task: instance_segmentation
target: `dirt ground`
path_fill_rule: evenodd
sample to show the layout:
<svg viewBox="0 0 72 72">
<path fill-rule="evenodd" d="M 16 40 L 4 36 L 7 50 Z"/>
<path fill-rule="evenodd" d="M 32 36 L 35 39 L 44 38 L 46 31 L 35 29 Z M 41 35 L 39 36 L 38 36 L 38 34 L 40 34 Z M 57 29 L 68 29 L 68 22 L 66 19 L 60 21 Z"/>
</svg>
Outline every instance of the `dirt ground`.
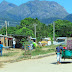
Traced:
<svg viewBox="0 0 72 72">
<path fill-rule="evenodd" d="M 14 48 L 16 49 L 13 48 L 9 48 L 11 49 L 3 49 L 3 53 L 2 51 L 3 56 L 2 56 L 0 56 L 0 62 L 8 62 L 13 61 L 20 57 L 24 51 L 25 50 Z M 5 55 L 8 53 L 13 53 L 16 52 L 18 53 L 12 56 L 4 56 Z M 49 48 L 44 48 L 41 50 L 47 50 L 51 48 Z M 10 54 L 8 54 L 8 55 L 9 55 Z"/>
<path fill-rule="evenodd" d="M 62 64 L 57 65 L 56 62 L 56 55 L 52 56 L 51 56 L 38 59 L 34 59 L 24 60 L 19 62 L 11 63 L 5 63 L 3 66 L 3 68 L 0 68 L 0 72 L 22 72 L 20 71 L 25 72 L 72 72 L 72 60 L 70 59 L 65 59 L 67 60 L 62 59 Z"/>
<path fill-rule="evenodd" d="M 7 55 L 6 54 L 12 52 L 10 53 L 14 52 L 13 53 L 15 52 L 18 53 L 12 56 L 0 56 L 0 62 L 11 61 L 9 60 L 14 60 L 18 58 L 22 52 L 22 50 L 20 49 L 16 49 L 10 48 L 9 50 L 5 49 L 3 49 L 2 55 L 5 55 L 3 54 Z"/>
</svg>

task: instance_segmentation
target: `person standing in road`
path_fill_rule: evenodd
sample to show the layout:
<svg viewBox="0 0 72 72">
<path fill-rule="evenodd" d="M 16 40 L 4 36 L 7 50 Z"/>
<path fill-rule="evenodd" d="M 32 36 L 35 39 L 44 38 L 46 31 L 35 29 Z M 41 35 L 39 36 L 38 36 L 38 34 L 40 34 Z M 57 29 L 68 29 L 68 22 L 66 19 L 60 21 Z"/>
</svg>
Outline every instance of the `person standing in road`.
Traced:
<svg viewBox="0 0 72 72">
<path fill-rule="evenodd" d="M 0 40 L 0 52 L 2 57 L 2 51 L 3 45 Z"/>
<path fill-rule="evenodd" d="M 56 47 L 56 51 L 57 57 L 57 64 L 61 64 L 61 60 L 63 47 L 62 46 L 61 44 L 60 46 Z"/>
</svg>

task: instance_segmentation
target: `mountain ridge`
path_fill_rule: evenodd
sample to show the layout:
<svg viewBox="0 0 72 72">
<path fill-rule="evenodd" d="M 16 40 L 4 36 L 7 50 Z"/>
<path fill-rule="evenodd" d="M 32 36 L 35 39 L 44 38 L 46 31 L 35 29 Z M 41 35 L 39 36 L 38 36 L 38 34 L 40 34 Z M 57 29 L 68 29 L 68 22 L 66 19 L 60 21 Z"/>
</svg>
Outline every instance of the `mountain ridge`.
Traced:
<svg viewBox="0 0 72 72">
<path fill-rule="evenodd" d="M 0 18 L 1 18 L 5 19 L 3 18 L 7 19 L 5 18 L 12 20 L 16 20 L 17 21 L 18 20 L 19 21 L 25 18 L 29 17 L 34 18 L 38 18 L 42 23 L 42 20 L 45 24 L 45 20 L 44 22 L 43 19 L 49 19 L 47 20 L 54 19 L 55 17 L 55 21 L 58 17 L 58 19 L 62 19 L 66 17 L 66 16 L 70 14 L 65 10 L 66 9 L 57 3 L 53 1 L 41 1 L 37 0 L 39 1 L 30 1 L 26 3 L 24 3 L 18 6 L 14 4 L 6 2 L 6 1 L 1 2 L 0 5 Z M 48 22 L 49 23 L 52 21 Z"/>
</svg>

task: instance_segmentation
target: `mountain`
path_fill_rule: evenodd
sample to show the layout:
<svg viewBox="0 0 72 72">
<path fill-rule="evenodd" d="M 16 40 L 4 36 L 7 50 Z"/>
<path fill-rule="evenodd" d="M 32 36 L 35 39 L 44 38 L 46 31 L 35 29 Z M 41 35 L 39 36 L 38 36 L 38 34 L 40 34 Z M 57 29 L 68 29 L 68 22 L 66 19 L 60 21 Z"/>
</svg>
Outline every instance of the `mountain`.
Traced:
<svg viewBox="0 0 72 72">
<path fill-rule="evenodd" d="M 62 18 L 52 17 L 48 18 L 45 18 L 40 20 L 41 22 L 47 24 L 47 25 L 54 22 L 55 21 L 59 19 L 62 20 Z"/>
<path fill-rule="evenodd" d="M 72 14 L 67 15 L 64 19 L 64 20 L 68 20 L 68 21 L 72 22 Z"/>
<path fill-rule="evenodd" d="M 68 14 L 64 8 L 62 6 L 55 2 L 51 1 L 52 2 L 48 1 L 30 1 L 28 2 L 23 4 L 18 7 L 13 9 L 8 12 L 16 15 L 16 16 L 20 16 L 22 20 L 23 19 L 27 17 L 37 18 L 36 17 L 39 19 L 45 18 L 56 17 L 63 18 L 68 15 Z"/>
<path fill-rule="evenodd" d="M 63 8 L 65 7 L 63 7 L 57 3 L 53 1 L 42 1 L 37 0 L 33 1 L 30 1 L 26 3 L 19 5 L 21 6 L 14 5 L 16 4 L 9 3 L 5 1 L 3 1 L 0 5 L 0 18 L 4 19 L 5 20 L 10 20 L 19 21 L 23 19 L 28 17 L 37 18 L 42 22 L 47 24 L 50 23 L 55 20 L 58 19 L 62 19 L 68 15 L 69 15 L 65 9 Z M 49 22 L 47 23 L 47 19 Z"/>
<path fill-rule="evenodd" d="M 16 7 L 17 7 L 17 5 L 10 3 L 9 3 L 5 1 L 4 1 L 0 3 L 0 18 L 4 19 L 5 21 L 5 19 L 8 20 L 14 20 L 14 18 L 18 18 L 16 16 L 11 14 L 12 13 L 7 12 L 9 11 Z"/>
<path fill-rule="evenodd" d="M 8 11 L 15 7 L 17 7 L 17 6 L 11 3 L 9 3 L 5 1 L 4 1 L 0 3 L 0 13 L 6 11 Z"/>
</svg>

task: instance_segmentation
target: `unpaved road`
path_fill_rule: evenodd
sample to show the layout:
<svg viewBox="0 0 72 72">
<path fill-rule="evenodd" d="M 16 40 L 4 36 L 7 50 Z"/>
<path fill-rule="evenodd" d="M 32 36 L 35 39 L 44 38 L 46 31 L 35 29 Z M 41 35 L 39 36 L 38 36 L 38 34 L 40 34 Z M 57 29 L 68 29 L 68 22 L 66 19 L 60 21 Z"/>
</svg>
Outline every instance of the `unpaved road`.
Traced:
<svg viewBox="0 0 72 72">
<path fill-rule="evenodd" d="M 72 72 L 72 60 L 70 59 L 68 59 L 64 60 L 66 61 L 62 60 L 62 64 L 57 65 L 56 62 L 56 55 L 52 56 L 51 56 L 38 59 L 27 60 L 21 61 L 20 62 L 10 63 L 4 64 L 3 68 L 0 68 L 0 72 Z"/>
</svg>

